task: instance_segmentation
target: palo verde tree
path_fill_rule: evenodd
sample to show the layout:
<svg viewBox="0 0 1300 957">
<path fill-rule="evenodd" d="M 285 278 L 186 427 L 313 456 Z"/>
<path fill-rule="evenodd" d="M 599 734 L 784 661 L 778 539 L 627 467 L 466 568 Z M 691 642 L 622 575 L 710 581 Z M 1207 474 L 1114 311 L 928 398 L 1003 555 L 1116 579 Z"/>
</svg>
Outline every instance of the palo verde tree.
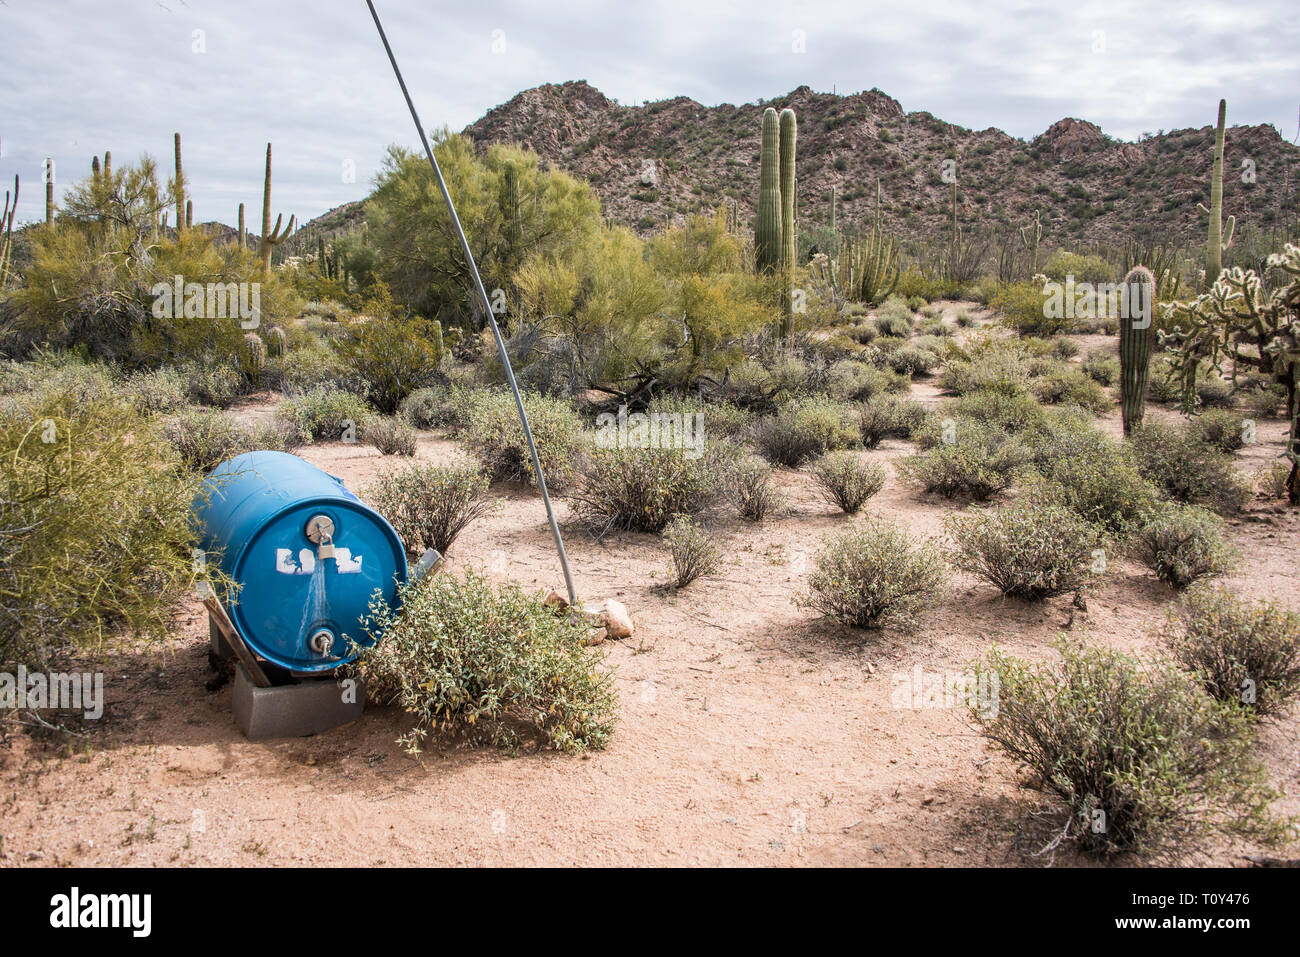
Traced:
<svg viewBox="0 0 1300 957">
<path fill-rule="evenodd" d="M 1163 337 L 1177 344 L 1175 369 L 1182 382 L 1185 403 L 1189 406 L 1194 402 L 1196 375 L 1203 362 L 1220 371 L 1224 360 L 1257 369 L 1285 387 L 1290 425 L 1285 454 L 1292 466 L 1287 485 L 1290 504 L 1300 504 L 1300 406 L 1300 247 L 1288 243 L 1283 253 L 1270 256 L 1266 265 L 1284 271 L 1288 283 L 1266 294 L 1258 274 L 1235 266 L 1222 272 L 1209 291 L 1190 301 L 1166 304 L 1166 318 L 1174 323 L 1172 331 Z"/>
</svg>

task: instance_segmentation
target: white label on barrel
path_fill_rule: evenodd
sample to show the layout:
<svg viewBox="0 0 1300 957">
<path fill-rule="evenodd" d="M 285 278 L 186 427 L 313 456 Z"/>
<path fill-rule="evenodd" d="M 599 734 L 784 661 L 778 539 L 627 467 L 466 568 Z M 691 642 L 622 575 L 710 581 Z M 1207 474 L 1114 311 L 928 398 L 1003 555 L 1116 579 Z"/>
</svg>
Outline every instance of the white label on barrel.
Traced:
<svg viewBox="0 0 1300 957">
<path fill-rule="evenodd" d="M 298 552 L 298 560 L 295 564 L 292 550 L 285 548 L 276 549 L 276 571 L 283 574 L 300 575 L 311 575 L 315 570 L 316 561 L 315 556 L 311 549 L 303 548 Z"/>
<path fill-rule="evenodd" d="M 355 574 L 361 572 L 363 556 L 358 555 L 354 557 L 348 548 L 338 546 L 335 550 L 336 567 L 339 574 Z"/>
</svg>

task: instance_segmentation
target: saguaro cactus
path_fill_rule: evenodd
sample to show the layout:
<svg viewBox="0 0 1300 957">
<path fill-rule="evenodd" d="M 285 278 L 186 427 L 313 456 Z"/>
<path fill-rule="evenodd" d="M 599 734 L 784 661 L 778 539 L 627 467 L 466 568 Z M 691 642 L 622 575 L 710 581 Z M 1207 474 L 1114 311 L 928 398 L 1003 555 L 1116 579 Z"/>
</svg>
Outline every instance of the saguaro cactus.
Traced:
<svg viewBox="0 0 1300 957">
<path fill-rule="evenodd" d="M 193 209 L 192 200 L 187 200 L 185 207 L 185 225 L 187 229 L 193 225 Z"/>
<path fill-rule="evenodd" d="M 1032 224 L 1019 229 L 1020 236 L 1023 244 L 1030 254 L 1030 278 L 1037 273 L 1038 251 L 1039 245 L 1043 232 L 1039 211 L 1035 210 Z"/>
<path fill-rule="evenodd" d="M 178 232 L 185 224 L 185 183 L 182 162 L 181 139 L 180 132 L 175 132 L 174 137 L 174 151 L 175 169 L 174 192 L 174 204 Z"/>
<path fill-rule="evenodd" d="M 245 204 L 241 202 L 238 207 L 238 229 L 239 245 L 241 249 L 246 247 L 245 207 Z"/>
<path fill-rule="evenodd" d="M 6 190 L 4 210 L 0 217 L 0 279 L 0 287 L 4 286 L 8 279 L 9 264 L 12 254 L 12 235 L 14 215 L 16 211 L 19 193 L 19 176 L 15 174 L 12 195 L 12 203 L 10 191 Z"/>
<path fill-rule="evenodd" d="M 796 191 L 795 168 L 797 125 L 795 112 L 787 107 L 779 115 L 779 152 L 780 156 L 782 300 L 783 314 L 781 333 L 784 337 L 791 332 L 793 324 L 793 272 L 797 255 L 797 240 L 795 223 L 796 209 Z"/>
<path fill-rule="evenodd" d="M 45 189 L 45 223 L 52 223 L 54 214 L 54 201 L 53 196 L 55 172 L 55 166 L 52 158 L 47 156 L 44 167 Z"/>
<path fill-rule="evenodd" d="M 1231 243 L 1235 225 L 1235 217 L 1230 217 L 1226 237 L 1223 232 L 1222 220 L 1223 167 L 1225 136 L 1226 100 L 1220 99 L 1215 137 L 1214 158 L 1212 171 L 1210 207 L 1198 203 L 1199 208 L 1209 216 L 1209 231 L 1206 254 L 1206 287 L 1212 286 L 1222 272 L 1222 255 Z"/>
<path fill-rule="evenodd" d="M 779 149 L 779 123 L 777 111 L 769 106 L 763 114 L 761 138 L 759 195 L 755 235 L 755 259 L 757 270 L 761 273 L 772 273 L 778 268 L 781 252 L 781 196 L 778 167 Z"/>
<path fill-rule="evenodd" d="M 263 276 L 269 276 L 273 248 L 279 244 L 293 232 L 295 219 L 292 215 L 285 231 L 281 233 L 282 214 L 278 215 L 273 230 L 270 220 L 271 181 L 272 165 L 272 144 L 268 143 L 266 153 L 262 218 L 262 228 L 259 249 Z"/>
<path fill-rule="evenodd" d="M 1145 266 L 1137 266 L 1124 277 L 1121 293 L 1120 341 L 1119 346 L 1121 369 L 1120 389 L 1123 432 L 1126 435 L 1143 420 L 1153 332 L 1152 316 L 1155 308 L 1156 285 L 1153 274 Z"/>
</svg>

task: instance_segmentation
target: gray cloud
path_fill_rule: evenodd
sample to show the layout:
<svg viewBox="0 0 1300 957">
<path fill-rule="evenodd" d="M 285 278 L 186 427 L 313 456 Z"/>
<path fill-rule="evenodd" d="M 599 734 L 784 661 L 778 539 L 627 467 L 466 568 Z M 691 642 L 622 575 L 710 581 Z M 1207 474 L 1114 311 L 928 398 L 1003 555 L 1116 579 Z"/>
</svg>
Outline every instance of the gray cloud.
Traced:
<svg viewBox="0 0 1300 957">
<path fill-rule="evenodd" d="M 633 4 L 591 0 L 546 4 L 490 0 L 457 6 L 379 0 L 380 11 L 426 126 L 461 128 L 525 87 L 583 78 L 625 104 L 685 94 L 706 104 L 753 102 L 804 85 L 843 93 L 878 87 L 914 109 L 977 129 L 993 126 L 1028 139 L 1064 115 L 1089 119 L 1117 137 L 1211 123 L 1218 96 L 1228 97 L 1230 123 L 1274 123 L 1287 138 L 1294 137 L 1300 98 L 1299 26 L 1283 0 L 1225 4 L 1106 0 L 1044 9 L 1014 0 L 975 4 L 928 0 L 905 4 L 818 0 L 644 0 Z M 264 144 L 275 142 L 273 209 L 305 220 L 366 193 L 388 142 L 414 143 L 413 131 L 363 0 L 320 0 L 292 5 L 251 0 L 2 0 L 0 30 L 6 54 L 0 81 L 0 185 L 23 175 L 22 221 L 42 216 L 41 161 L 48 154 L 56 161 L 56 193 L 88 172 L 91 155 L 111 148 L 118 163 L 151 152 L 164 171 L 171 169 L 171 133 L 181 131 L 197 219 L 233 222 L 241 200 L 257 228 Z M 355 182 L 344 182 L 344 163 L 355 164 Z M 795 52 L 796 30 L 803 33 L 805 52 Z M 198 30 L 207 52 L 194 52 Z"/>
</svg>

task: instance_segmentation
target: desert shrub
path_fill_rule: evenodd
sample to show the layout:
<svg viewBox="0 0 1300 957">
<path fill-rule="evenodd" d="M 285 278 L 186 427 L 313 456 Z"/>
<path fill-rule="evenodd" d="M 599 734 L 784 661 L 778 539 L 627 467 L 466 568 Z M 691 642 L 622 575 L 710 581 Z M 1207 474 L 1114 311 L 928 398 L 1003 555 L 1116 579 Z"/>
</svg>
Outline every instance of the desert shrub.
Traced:
<svg viewBox="0 0 1300 957">
<path fill-rule="evenodd" d="M 137 408 L 142 414 L 171 413 L 178 411 L 188 404 L 188 390 L 184 379 L 175 368 L 166 367 L 155 370 L 138 372 L 126 378 L 122 385 L 122 393 L 133 400 Z"/>
<path fill-rule="evenodd" d="M 613 528 L 656 533 L 662 531 L 675 516 L 695 514 L 708 505 L 720 489 L 721 476 L 715 462 L 709 455 L 693 458 L 678 449 L 612 447 L 593 449 L 571 494 L 571 503 L 576 514 L 591 527 L 601 532 Z"/>
<path fill-rule="evenodd" d="M 944 563 L 934 542 L 915 539 L 890 522 L 870 522 L 827 536 L 816 559 L 804 604 L 840 622 L 854 627 L 874 629 L 892 625 L 907 629 L 915 625 L 921 612 L 941 600 L 946 579 Z"/>
<path fill-rule="evenodd" d="M 885 472 L 881 466 L 862 462 L 852 452 L 842 451 L 829 454 L 818 461 L 812 471 L 827 500 L 849 514 L 856 514 L 868 499 L 880 491 L 884 484 Z"/>
<path fill-rule="evenodd" d="M 723 493 L 736 508 L 741 517 L 751 521 L 761 521 L 767 517 L 779 514 L 786 508 L 784 499 L 772 483 L 773 475 L 771 467 L 758 456 L 749 456 L 734 463 L 723 477 Z"/>
<path fill-rule="evenodd" d="M 266 359 L 262 378 L 269 388 L 276 389 L 288 395 L 296 395 L 323 388 L 339 388 L 362 396 L 365 390 L 364 384 L 359 381 L 355 373 L 344 365 L 340 356 L 333 349 L 314 343 L 307 347 L 294 349 L 280 356 L 270 356 Z"/>
<path fill-rule="evenodd" d="M 1274 462 L 1270 466 L 1258 470 L 1255 475 L 1255 482 L 1257 490 L 1269 498 L 1274 499 L 1288 497 L 1288 482 L 1292 467 L 1286 462 Z"/>
<path fill-rule="evenodd" d="M 347 336 L 335 344 L 335 349 L 343 363 L 363 384 L 365 398 L 382 413 L 390 415 L 398 411 L 400 404 L 410 393 L 433 383 L 441 360 L 441 346 L 430 324 L 418 319 L 401 319 L 395 316 L 354 323 L 349 328 Z"/>
<path fill-rule="evenodd" d="M 1234 551 L 1223 538 L 1221 520 L 1213 513 L 1199 506 L 1162 503 L 1146 516 L 1129 541 L 1130 554 L 1154 571 L 1158 577 L 1178 589 L 1185 588 L 1201 578 L 1226 572 L 1233 563 Z"/>
<path fill-rule="evenodd" d="M 873 320 L 865 320 L 847 327 L 846 334 L 854 341 L 862 345 L 870 345 L 880 334 L 879 326 Z"/>
<path fill-rule="evenodd" d="M 882 335 L 906 338 L 913 330 L 913 312 L 906 302 L 896 296 L 891 296 L 880 308 L 877 312 L 874 320 L 878 330 Z"/>
<path fill-rule="evenodd" d="M 1031 282 L 1004 284 L 989 302 L 989 308 L 1000 314 L 1002 322 L 1022 335 L 1048 335 L 1065 330 L 1070 322 L 1064 318 L 1064 311 L 1059 309 L 1060 317 L 1052 318 L 1047 317 L 1047 298 L 1041 285 Z"/>
<path fill-rule="evenodd" d="M 646 411 L 648 415 L 660 417 L 661 429 L 671 423 L 675 429 L 678 421 L 662 418 L 681 416 L 683 424 L 693 420 L 686 420 L 688 416 L 701 416 L 702 430 L 699 434 L 703 442 L 706 436 L 733 439 L 743 435 L 752 424 L 753 415 L 748 411 L 728 401 L 712 401 L 695 397 L 678 397 L 670 395 L 661 395 L 653 399 L 647 406 Z"/>
<path fill-rule="evenodd" d="M 1236 404 L 1236 398 L 1231 384 L 1213 372 L 1197 379 L 1195 388 L 1197 400 L 1201 406 L 1213 408 L 1233 408 Z"/>
<path fill-rule="evenodd" d="M 1261 715 L 1277 715 L 1300 690 L 1300 615 L 1273 602 L 1249 602 L 1237 598 L 1226 588 L 1200 584 L 1188 592 L 1171 615 L 1162 636 L 1174 659 L 1196 677 L 1211 696 L 1227 705 L 1243 706 Z"/>
<path fill-rule="evenodd" d="M 227 408 L 240 396 L 243 386 L 243 380 L 238 370 L 232 365 L 217 363 L 215 364 L 184 365 L 179 371 L 185 383 L 186 393 L 190 401 L 218 408 Z"/>
<path fill-rule="evenodd" d="M 893 371 L 901 375 L 926 375 L 940 365 L 940 358 L 933 351 L 910 344 L 905 344 L 883 355 L 883 362 Z"/>
<path fill-rule="evenodd" d="M 1008 596 L 1035 600 L 1082 589 L 1090 576 L 1094 550 L 1100 546 L 1100 535 L 1096 527 L 1065 506 L 1026 497 L 997 510 L 986 510 L 950 516 L 947 522 L 949 532 L 957 543 L 958 551 L 953 561 L 958 568 L 990 582 Z"/>
<path fill-rule="evenodd" d="M 679 589 L 685 587 L 700 577 L 714 573 L 721 564 L 721 548 L 687 516 L 677 516 L 663 530 L 663 541 L 669 550 L 673 570 L 672 587 Z"/>
<path fill-rule="evenodd" d="M 1150 367 L 1147 390 L 1147 399 L 1155 403 L 1166 404 L 1179 403 L 1182 399 L 1182 382 L 1177 377 L 1169 355 L 1153 357 Z"/>
<path fill-rule="evenodd" d="M 906 377 L 858 360 L 842 360 L 833 364 L 827 371 L 827 393 L 836 399 L 864 401 L 879 395 L 907 392 L 910 387 L 910 380 Z"/>
<path fill-rule="evenodd" d="M 410 457 L 415 456 L 417 444 L 416 433 L 412 426 L 398 416 L 375 416 L 368 419 L 360 430 L 359 441 L 374 447 L 384 455 L 399 455 Z"/>
<path fill-rule="evenodd" d="M 433 386 L 415 390 L 402 401 L 399 410 L 401 416 L 413 427 L 420 430 L 428 430 L 436 426 L 449 424 L 449 390 L 443 386 Z"/>
<path fill-rule="evenodd" d="M 1188 430 L 1148 421 L 1133 430 L 1130 441 L 1135 463 L 1140 473 L 1177 501 L 1204 504 L 1224 513 L 1240 509 L 1249 498 L 1251 493 L 1233 465 L 1232 458 L 1201 442 Z"/>
<path fill-rule="evenodd" d="M 954 410 L 959 417 L 988 423 L 1013 434 L 1031 432 L 1046 428 L 1048 419 L 1045 410 L 1033 396 L 1026 394 L 1011 394 L 981 390 L 965 393 L 957 402 Z"/>
<path fill-rule="evenodd" d="M 1121 446 L 1100 430 L 1068 423 L 1052 429 L 1034 451 L 1034 466 L 1049 483 L 1045 493 L 1071 508 L 1084 518 L 1120 535 L 1131 529 L 1157 501 L 1157 490 L 1137 471 L 1126 446 Z"/>
<path fill-rule="evenodd" d="M 0 404 L 0 592 L 0 661 L 42 664 L 75 650 L 97 653 L 120 631 L 155 640 L 171 633 L 172 608 L 193 581 L 189 511 L 196 489 L 193 476 L 181 469 L 156 420 L 142 416 L 131 401 L 118 398 L 88 398 L 48 386 Z"/>
<path fill-rule="evenodd" d="M 474 465 L 435 465 L 430 463 L 416 462 L 381 474 L 375 483 L 365 490 L 365 498 L 393 525 L 410 556 L 417 557 L 430 547 L 445 555 L 457 537 L 466 527 L 491 509 L 488 480 Z"/>
<path fill-rule="evenodd" d="M 1031 450 L 1016 437 L 996 427 L 974 420 L 956 422 L 950 442 L 941 442 L 902 460 L 899 465 L 900 471 L 928 492 L 935 492 L 947 498 L 962 496 L 977 501 L 983 501 L 1012 486 L 1023 474 L 1031 458 Z"/>
<path fill-rule="evenodd" d="M 1099 383 L 1073 367 L 1064 367 L 1032 380 L 1032 390 L 1041 401 L 1050 404 L 1072 403 L 1097 415 L 1114 407 L 1114 402 Z"/>
<path fill-rule="evenodd" d="M 1084 361 L 1082 365 L 1083 372 L 1100 385 L 1109 387 L 1117 384 L 1121 373 L 1121 367 L 1119 361 L 1113 357 L 1101 352 L 1091 352 Z"/>
<path fill-rule="evenodd" d="M 1226 453 L 1237 451 L 1245 445 L 1246 434 L 1244 417 L 1234 412 L 1224 409 L 1213 409 L 1190 419 L 1189 427 L 1193 435 L 1202 442 Z"/>
<path fill-rule="evenodd" d="M 236 422 L 221 412 L 196 409 L 188 409 L 166 422 L 162 434 L 176 451 L 185 465 L 204 474 L 223 462 L 243 453 L 261 450 L 290 451 L 302 444 L 296 428 L 282 423 L 266 423 L 250 426 Z"/>
<path fill-rule="evenodd" d="M 962 328 L 969 328 L 974 324 L 975 319 L 972 313 L 969 309 L 959 309 L 955 315 L 955 321 L 958 326 Z"/>
<path fill-rule="evenodd" d="M 1069 815 L 1061 834 L 1088 852 L 1104 856 L 1134 851 L 1179 853 L 1189 837 L 1214 832 L 1277 834 L 1267 819 L 1267 804 L 1276 796 L 1267 788 L 1265 771 L 1249 753 L 1253 738 L 1247 721 L 1229 707 L 1212 700 L 1184 674 L 1113 650 L 1062 638 L 1060 663 L 1030 662 L 994 650 L 977 669 L 977 682 L 997 687 L 997 708 L 972 708 L 972 718 L 993 745 L 1029 770 L 1025 786 L 1060 799 Z"/>
<path fill-rule="evenodd" d="M 809 459 L 830 451 L 849 447 L 858 441 L 859 435 L 856 412 L 852 407 L 832 400 L 814 397 L 790 401 L 774 416 L 762 419 L 756 426 L 754 436 L 759 449 L 771 461 L 794 469 Z"/>
<path fill-rule="evenodd" d="M 1255 418 L 1271 418 L 1278 414 L 1279 408 L 1286 400 L 1285 387 L 1275 384 L 1270 384 L 1263 388 L 1245 392 L 1243 396 L 1243 402 L 1248 413 Z"/>
<path fill-rule="evenodd" d="M 973 352 L 970 361 L 954 361 L 946 363 L 937 381 L 944 390 L 960 395 L 970 391 L 981 390 L 1011 394 L 1018 394 L 1026 391 L 1029 372 L 1026 358 L 1022 350 L 1014 344 L 995 341 Z"/>
<path fill-rule="evenodd" d="M 910 438 L 926 421 L 927 412 L 924 406 L 917 402 L 887 395 L 875 398 L 861 407 L 858 417 L 859 431 L 862 444 L 867 448 L 875 448 L 885 437 Z"/>
<path fill-rule="evenodd" d="M 514 748 L 524 743 L 522 732 L 529 729 L 553 749 L 573 753 L 606 746 L 616 721 L 617 702 L 611 676 L 599 668 L 603 655 L 587 645 L 587 627 L 578 619 L 554 611 L 512 583 L 498 587 L 470 571 L 462 579 L 449 575 L 428 576 L 401 589 L 400 612 L 376 601 L 366 625 L 370 639 L 384 638 L 365 650 L 356 668 L 366 678 L 370 697 L 379 703 L 399 706 L 414 717 L 415 726 L 399 741 L 415 754 L 432 731 L 454 729 L 501 747 Z"/>
<path fill-rule="evenodd" d="M 1060 360 L 1068 360 L 1073 358 L 1079 354 L 1081 350 L 1079 345 L 1071 339 L 1058 337 L 1052 340 L 1051 347 L 1051 354 L 1056 358 Z"/>
<path fill-rule="evenodd" d="M 374 417 L 373 411 L 359 397 L 340 389 L 323 387 L 286 400 L 277 407 L 276 416 L 279 421 L 295 429 L 307 442 L 330 441 L 356 437 Z"/>
<path fill-rule="evenodd" d="M 1059 282 L 1065 282 L 1068 277 L 1072 277 L 1076 283 L 1100 283 L 1113 282 L 1118 279 L 1115 268 L 1101 255 L 1072 253 L 1064 250 L 1058 250 L 1042 266 L 1044 275 Z"/>
<path fill-rule="evenodd" d="M 465 441 L 482 463 L 492 481 L 524 481 L 535 483 L 531 458 L 514 399 L 509 392 L 479 390 L 464 394 L 464 410 L 457 415 L 463 416 L 465 424 Z M 524 392 L 523 399 L 531 430 L 548 487 L 561 490 L 570 485 L 576 476 L 580 456 L 586 444 L 581 418 L 567 401 Z"/>
</svg>

